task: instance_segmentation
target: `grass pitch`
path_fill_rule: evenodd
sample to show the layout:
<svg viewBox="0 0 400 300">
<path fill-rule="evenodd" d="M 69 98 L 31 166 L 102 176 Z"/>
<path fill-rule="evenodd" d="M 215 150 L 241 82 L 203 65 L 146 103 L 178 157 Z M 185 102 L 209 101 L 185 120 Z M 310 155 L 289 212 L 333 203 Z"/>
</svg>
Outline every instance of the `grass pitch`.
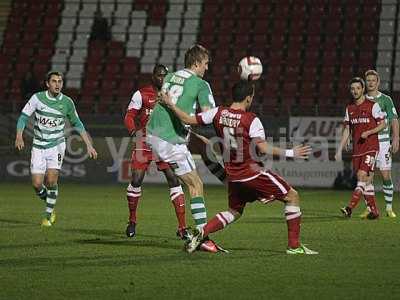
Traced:
<svg viewBox="0 0 400 300">
<path fill-rule="evenodd" d="M 137 238 L 127 239 L 124 234 L 128 214 L 125 196 L 125 186 L 98 186 L 65 184 L 61 182 L 57 207 L 57 224 L 51 228 L 42 229 L 39 225 L 45 205 L 36 198 L 29 184 L 0 184 L 0 299 L 268 299 L 398 299 L 400 292 L 400 268 L 399 219 L 389 219 L 385 217 L 372 221 L 360 220 L 357 216 L 363 209 L 356 210 L 352 219 L 345 219 L 340 216 L 339 208 L 349 201 L 350 193 L 326 190 L 300 190 L 303 212 L 302 241 L 321 255 L 313 256 L 289 256 L 284 253 L 287 241 L 287 232 L 280 202 L 267 205 L 255 203 L 248 206 L 242 219 L 221 232 L 214 234 L 212 238 L 229 250 L 230 254 L 212 254 L 198 251 L 191 255 L 182 251 L 182 242 L 175 237 L 176 223 L 174 212 L 169 200 L 167 186 L 144 186 L 142 200 L 139 205 L 138 215 Z M 226 188 L 206 186 L 206 202 L 209 217 L 226 208 Z M 377 197 L 382 210 L 384 205 L 380 192 Z M 395 208 L 399 207 L 396 193 Z M 191 223 L 190 212 L 186 218 Z"/>
</svg>

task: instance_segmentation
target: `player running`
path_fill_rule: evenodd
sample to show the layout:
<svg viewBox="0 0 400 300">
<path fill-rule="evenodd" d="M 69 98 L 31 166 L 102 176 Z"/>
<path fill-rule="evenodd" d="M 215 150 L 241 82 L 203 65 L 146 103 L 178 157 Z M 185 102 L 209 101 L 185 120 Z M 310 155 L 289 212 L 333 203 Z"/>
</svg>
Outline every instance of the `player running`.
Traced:
<svg viewBox="0 0 400 300">
<path fill-rule="evenodd" d="M 365 87 L 365 83 L 362 78 L 356 77 L 350 81 L 350 91 L 352 95 L 354 103 L 347 105 L 344 121 L 344 128 L 339 146 L 336 153 L 335 158 L 339 162 L 342 158 L 342 151 L 348 141 L 351 132 L 352 136 L 353 146 L 352 160 L 353 168 L 357 175 L 358 182 L 356 187 L 353 192 L 349 205 L 340 209 L 345 217 L 351 217 L 352 211 L 358 204 L 363 194 L 368 206 L 369 212 L 367 216 L 368 219 L 375 219 L 379 217 L 379 212 L 376 203 L 373 181 L 373 175 L 375 160 L 379 150 L 378 134 L 385 126 L 384 115 L 381 110 L 379 104 L 367 99 L 364 94 Z"/>
<path fill-rule="evenodd" d="M 179 119 L 162 105 L 157 104 L 147 124 L 147 141 L 160 159 L 168 163 L 172 168 L 177 176 L 184 182 L 188 189 L 191 197 L 190 203 L 192 216 L 197 228 L 203 227 L 207 221 L 207 217 L 203 191 L 203 184 L 196 170 L 195 164 L 191 154 L 187 147 L 188 141 L 188 128 L 183 125 Z M 165 78 L 163 89 L 170 92 L 174 102 L 188 114 L 194 114 L 198 106 L 203 112 L 215 106 L 214 99 L 209 84 L 201 78 L 208 68 L 209 58 L 209 51 L 200 45 L 194 45 L 185 52 L 185 68 L 174 73 L 168 74 Z"/>
<path fill-rule="evenodd" d="M 398 151 L 399 147 L 399 125 L 397 111 L 390 96 L 382 93 L 378 90 L 379 88 L 380 78 L 378 73 L 374 70 L 369 70 L 365 72 L 365 76 L 367 93 L 366 98 L 373 101 L 377 102 L 381 108 L 382 112 L 386 114 L 386 121 L 387 127 L 378 133 L 379 147 L 379 152 L 376 161 L 376 166 L 379 170 L 383 179 L 383 190 L 386 206 L 386 216 L 393 218 L 397 217 L 392 208 L 393 194 L 393 184 L 391 176 L 392 162 L 392 155 Z M 369 213 L 368 209 L 360 216 L 365 218 Z"/>
<path fill-rule="evenodd" d="M 63 73 L 52 71 L 47 74 L 46 83 L 48 90 L 36 93 L 32 96 L 24 107 L 17 123 L 17 130 L 15 142 L 15 146 L 19 151 L 24 148 L 23 132 L 32 114 L 34 114 L 34 135 L 31 153 L 31 164 L 32 184 L 39 198 L 46 202 L 45 216 L 42 220 L 41 226 L 50 227 L 55 223 L 56 216 L 54 209 L 57 200 L 58 192 L 58 184 L 59 170 L 61 169 L 66 147 L 64 130 L 66 118 L 79 133 L 86 145 L 89 157 L 96 159 L 98 154 L 93 147 L 89 137 L 76 111 L 75 106 L 71 98 L 61 93 L 63 86 Z M 44 186 L 44 179 L 46 183 Z"/>
<path fill-rule="evenodd" d="M 168 68 L 158 63 L 153 69 L 151 84 L 141 88 L 134 93 L 128 106 L 124 121 L 126 128 L 131 136 L 136 136 L 136 141 L 135 148 L 132 152 L 131 161 L 131 166 L 132 176 L 131 181 L 127 188 L 127 197 L 129 212 L 129 221 L 126 230 L 127 237 L 134 237 L 136 233 L 136 226 L 137 222 L 136 213 L 138 203 L 142 193 L 141 186 L 145 176 L 145 173 L 152 161 L 156 162 L 158 170 L 163 172 L 167 180 L 170 191 L 170 198 L 175 210 L 178 223 L 177 235 L 182 239 L 186 239 L 188 233 L 186 229 L 185 210 L 185 200 L 183 191 L 178 179 L 167 163 L 156 159 L 151 149 L 145 140 L 146 136 L 146 132 L 145 127 L 156 103 L 157 94 L 161 89 L 164 79 L 168 72 Z"/>
<path fill-rule="evenodd" d="M 275 200 L 279 200 L 284 203 L 284 213 L 286 218 L 288 231 L 288 243 L 287 254 L 319 254 L 300 243 L 300 234 L 301 212 L 299 205 L 300 200 L 298 194 L 284 179 L 263 167 L 254 156 L 255 150 L 261 154 L 279 155 L 288 157 L 305 158 L 311 153 L 311 148 L 307 146 L 298 146 L 286 150 L 269 145 L 265 140 L 265 133 L 260 119 L 253 113 L 246 111 L 250 108 L 254 95 L 254 85 L 246 81 L 240 81 L 232 87 L 233 104 L 229 107 L 217 107 L 205 112 L 190 116 L 178 107 L 170 96 L 162 96 L 166 104 L 178 117 L 184 123 L 193 125 L 198 124 L 213 124 L 217 135 L 222 139 L 222 150 L 224 163 L 228 179 L 229 210 L 221 212 L 214 217 L 203 227 L 194 232 L 194 236 L 188 244 L 186 250 L 191 254 L 201 242 L 204 236 L 222 229 L 242 216 L 246 204 L 257 200 L 265 204 Z M 255 149 L 251 147 L 255 145 Z"/>
</svg>

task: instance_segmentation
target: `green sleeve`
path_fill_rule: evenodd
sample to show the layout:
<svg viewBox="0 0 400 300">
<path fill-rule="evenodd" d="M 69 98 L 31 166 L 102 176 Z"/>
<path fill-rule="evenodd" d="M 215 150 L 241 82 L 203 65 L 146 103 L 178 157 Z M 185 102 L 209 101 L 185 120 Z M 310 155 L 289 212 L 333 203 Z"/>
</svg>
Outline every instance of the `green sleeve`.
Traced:
<svg viewBox="0 0 400 300">
<path fill-rule="evenodd" d="M 199 86 L 199 88 L 198 101 L 201 108 L 205 107 L 209 107 L 211 108 L 215 107 L 215 103 L 210 86 L 206 81 L 202 80 L 201 79 Z"/>
<path fill-rule="evenodd" d="M 85 130 L 84 126 L 79 117 L 76 110 L 75 106 L 72 101 L 71 104 L 68 114 L 67 115 L 67 116 L 72 126 L 80 133 L 84 131 L 86 131 Z"/>
<path fill-rule="evenodd" d="M 18 117 L 17 126 L 17 130 L 23 130 L 26 126 L 27 122 L 28 124 L 29 116 L 23 113 L 22 112 L 19 118 Z"/>
<path fill-rule="evenodd" d="M 386 112 L 388 120 L 397 119 L 398 117 L 396 109 L 391 98 L 389 96 L 385 102 L 385 109 L 384 111 Z"/>
</svg>

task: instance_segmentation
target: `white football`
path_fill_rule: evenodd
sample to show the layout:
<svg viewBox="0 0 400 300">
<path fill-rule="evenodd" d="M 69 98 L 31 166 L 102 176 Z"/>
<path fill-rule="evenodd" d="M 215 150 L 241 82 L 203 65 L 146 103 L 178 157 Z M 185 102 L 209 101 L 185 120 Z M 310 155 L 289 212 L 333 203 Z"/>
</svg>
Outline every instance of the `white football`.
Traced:
<svg viewBox="0 0 400 300">
<path fill-rule="evenodd" d="M 238 65 L 238 71 L 242 80 L 258 80 L 261 76 L 263 71 L 263 67 L 261 61 L 258 57 L 250 56 L 248 56 L 241 59 Z"/>
</svg>

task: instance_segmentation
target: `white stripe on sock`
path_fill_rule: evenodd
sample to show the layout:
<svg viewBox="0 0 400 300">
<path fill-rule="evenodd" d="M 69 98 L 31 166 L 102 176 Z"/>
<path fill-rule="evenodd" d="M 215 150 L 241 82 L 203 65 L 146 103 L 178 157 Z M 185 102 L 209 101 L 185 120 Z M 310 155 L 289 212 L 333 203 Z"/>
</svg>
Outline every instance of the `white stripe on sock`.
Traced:
<svg viewBox="0 0 400 300">
<path fill-rule="evenodd" d="M 297 212 L 299 213 L 289 214 L 291 215 L 286 215 L 286 220 L 291 220 L 297 218 L 301 216 L 301 212 Z"/>
<path fill-rule="evenodd" d="M 205 205 L 202 203 L 194 203 L 192 204 L 191 205 L 191 209 L 194 209 L 205 208 Z"/>
<path fill-rule="evenodd" d="M 216 216 L 223 225 L 223 227 L 226 227 L 227 224 L 223 217 L 220 216 L 220 214 L 217 214 Z"/>
<path fill-rule="evenodd" d="M 200 219 L 205 218 L 207 217 L 206 212 L 199 212 L 201 213 L 197 213 L 192 215 L 194 219 Z"/>
</svg>

